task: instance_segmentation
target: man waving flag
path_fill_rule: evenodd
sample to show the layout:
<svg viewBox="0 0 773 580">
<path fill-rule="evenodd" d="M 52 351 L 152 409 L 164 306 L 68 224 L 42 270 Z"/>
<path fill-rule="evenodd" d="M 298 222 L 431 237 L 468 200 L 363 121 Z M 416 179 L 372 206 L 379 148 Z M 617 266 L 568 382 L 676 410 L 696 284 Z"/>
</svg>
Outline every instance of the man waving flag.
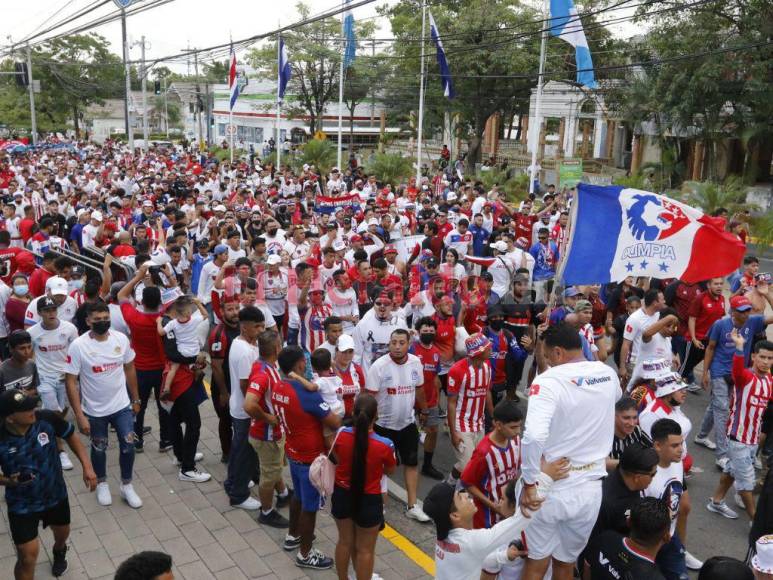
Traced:
<svg viewBox="0 0 773 580">
<path fill-rule="evenodd" d="M 437 26 L 430 11 L 429 15 L 430 33 L 432 40 L 436 47 L 436 55 L 441 75 L 441 81 L 445 97 L 452 100 L 455 96 L 455 93 L 449 68 L 445 53 Z"/>
</svg>

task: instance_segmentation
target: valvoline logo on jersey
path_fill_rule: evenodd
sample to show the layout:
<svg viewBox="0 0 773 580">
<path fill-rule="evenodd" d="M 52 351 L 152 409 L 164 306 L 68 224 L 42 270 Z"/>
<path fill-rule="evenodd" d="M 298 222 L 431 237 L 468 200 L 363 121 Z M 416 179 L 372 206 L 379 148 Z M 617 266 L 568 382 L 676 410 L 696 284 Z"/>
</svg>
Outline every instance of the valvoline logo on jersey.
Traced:
<svg viewBox="0 0 773 580">
<path fill-rule="evenodd" d="M 583 377 L 579 377 L 575 379 L 572 379 L 569 381 L 577 386 L 590 385 L 594 385 L 612 381 L 610 376 L 602 376 L 600 377 L 591 377 L 587 378 Z"/>
</svg>

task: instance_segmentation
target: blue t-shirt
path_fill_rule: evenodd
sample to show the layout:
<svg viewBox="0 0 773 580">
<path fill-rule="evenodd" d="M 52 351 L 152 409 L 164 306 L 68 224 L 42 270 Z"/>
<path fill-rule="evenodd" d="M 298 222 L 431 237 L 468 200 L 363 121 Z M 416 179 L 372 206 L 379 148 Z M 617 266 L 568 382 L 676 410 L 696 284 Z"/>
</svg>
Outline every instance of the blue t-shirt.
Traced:
<svg viewBox="0 0 773 580">
<path fill-rule="evenodd" d="M 191 290 L 194 296 L 198 294 L 198 287 L 200 275 L 204 265 L 213 259 L 211 255 L 203 257 L 198 253 L 196 253 L 191 260 Z"/>
<path fill-rule="evenodd" d="M 480 257 L 485 256 L 485 249 L 491 234 L 488 230 L 481 226 L 478 226 L 473 223 L 469 227 L 469 231 L 472 233 L 473 255 Z"/>
<path fill-rule="evenodd" d="M 730 375 L 732 371 L 732 359 L 736 349 L 731 337 L 731 333 L 734 327 L 730 317 L 725 317 L 713 323 L 709 331 L 709 340 L 716 342 L 714 356 L 709 370 L 712 378 L 718 378 Z M 753 337 L 764 330 L 766 326 L 763 315 L 754 315 L 749 317 L 746 323 L 738 331 L 745 340 L 744 348 L 745 364 L 749 366 Z"/>
</svg>

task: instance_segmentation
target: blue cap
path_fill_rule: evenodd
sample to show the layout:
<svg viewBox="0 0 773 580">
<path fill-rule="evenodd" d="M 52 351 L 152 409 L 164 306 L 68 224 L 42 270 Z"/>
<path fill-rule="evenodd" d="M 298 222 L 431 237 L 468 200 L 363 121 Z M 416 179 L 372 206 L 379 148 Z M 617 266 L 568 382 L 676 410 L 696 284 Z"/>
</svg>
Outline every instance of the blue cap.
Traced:
<svg viewBox="0 0 773 580">
<path fill-rule="evenodd" d="M 213 254 L 216 256 L 228 252 L 228 247 L 223 244 L 219 244 L 214 247 Z"/>
<path fill-rule="evenodd" d="M 572 286 L 565 288 L 563 295 L 564 298 L 574 297 L 579 295 L 582 294 L 576 287 Z"/>
</svg>

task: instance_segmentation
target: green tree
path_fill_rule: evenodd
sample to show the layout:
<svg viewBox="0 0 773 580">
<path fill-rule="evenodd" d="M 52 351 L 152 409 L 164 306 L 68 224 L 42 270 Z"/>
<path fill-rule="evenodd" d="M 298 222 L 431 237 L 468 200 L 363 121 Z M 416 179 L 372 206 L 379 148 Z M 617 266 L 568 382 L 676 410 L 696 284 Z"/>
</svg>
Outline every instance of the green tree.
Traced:
<svg viewBox="0 0 773 580">
<path fill-rule="evenodd" d="M 398 153 L 376 153 L 369 161 L 366 165 L 366 173 L 370 175 L 377 175 L 382 183 L 390 183 L 396 186 L 403 179 L 410 177 L 413 172 L 413 165 L 410 159 Z"/>
<path fill-rule="evenodd" d="M 230 64 L 228 60 L 222 61 L 214 61 L 211 63 L 205 63 L 203 66 L 203 70 L 205 78 L 213 82 L 222 83 L 227 83 L 230 70 Z"/>
<path fill-rule="evenodd" d="M 350 136 L 350 148 L 353 141 L 355 111 L 358 105 L 369 99 L 375 100 L 378 96 L 375 91 L 381 85 L 383 79 L 389 77 L 389 65 L 384 55 L 367 58 L 358 55 L 353 64 L 345 71 L 343 97 L 343 101 L 350 118 L 349 128 Z"/>
</svg>

